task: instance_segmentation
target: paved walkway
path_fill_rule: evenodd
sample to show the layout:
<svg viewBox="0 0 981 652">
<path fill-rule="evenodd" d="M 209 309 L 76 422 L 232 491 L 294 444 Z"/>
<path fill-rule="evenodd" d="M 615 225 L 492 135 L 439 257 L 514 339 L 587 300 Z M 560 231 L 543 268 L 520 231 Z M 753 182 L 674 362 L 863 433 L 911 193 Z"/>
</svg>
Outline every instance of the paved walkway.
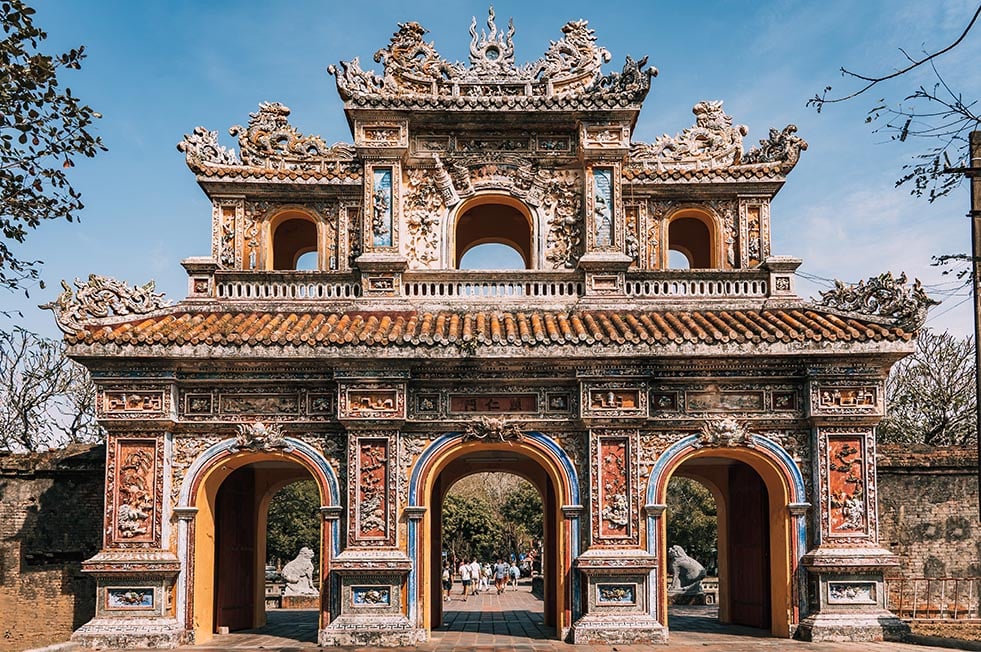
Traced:
<svg viewBox="0 0 981 652">
<path fill-rule="evenodd" d="M 809 643 L 769 637 L 768 631 L 719 624 L 713 608 L 686 607 L 673 608 L 669 618 L 670 640 L 668 645 L 575 646 L 557 641 L 554 628 L 544 626 L 541 602 L 530 593 L 530 585 L 526 584 L 499 596 L 494 590 L 462 600 L 457 584 L 451 600 L 445 603 L 444 625 L 432 632 L 431 640 L 416 649 L 424 652 L 477 651 L 483 650 L 533 652 L 573 652 L 589 650 L 599 652 L 778 652 L 926 652 L 943 648 L 894 643 Z M 229 650 L 262 649 L 266 652 L 313 652 L 317 650 L 315 612 L 278 610 L 268 612 L 268 625 L 262 629 L 219 636 L 205 644 L 181 649 L 187 652 L 213 652 Z M 378 648 L 353 647 L 329 649 L 369 652 Z"/>
</svg>

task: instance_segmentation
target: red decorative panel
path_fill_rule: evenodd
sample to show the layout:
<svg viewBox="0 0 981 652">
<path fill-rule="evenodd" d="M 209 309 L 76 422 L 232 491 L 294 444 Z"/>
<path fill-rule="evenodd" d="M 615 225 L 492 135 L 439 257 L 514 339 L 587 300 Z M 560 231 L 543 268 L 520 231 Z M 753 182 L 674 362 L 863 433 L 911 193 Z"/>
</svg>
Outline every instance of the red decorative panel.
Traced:
<svg viewBox="0 0 981 652">
<path fill-rule="evenodd" d="M 158 542 L 160 500 L 158 464 L 160 457 L 157 439 L 144 440 L 116 440 L 109 469 L 111 486 L 108 492 L 112 499 L 108 527 L 114 544 L 152 544 Z"/>
<path fill-rule="evenodd" d="M 631 533 L 631 522 L 632 518 L 629 466 L 629 443 L 627 439 L 602 438 L 599 443 L 599 480 L 598 493 L 600 509 L 599 532 L 600 537 L 629 537 Z"/>
<path fill-rule="evenodd" d="M 864 443 L 861 434 L 828 436 L 828 477 L 829 533 L 833 535 L 849 535 L 864 534 L 868 528 L 868 500 L 866 488 Z"/>
<path fill-rule="evenodd" d="M 449 413 L 536 413 L 538 409 L 538 397 L 534 394 L 495 394 L 491 395 L 450 395 Z"/>
<path fill-rule="evenodd" d="M 390 519 L 391 503 L 389 473 L 389 439 L 373 439 L 358 439 L 356 453 L 357 473 L 351 480 L 357 483 L 356 504 L 356 518 L 351 538 L 360 541 L 389 542 L 392 529 Z"/>
</svg>

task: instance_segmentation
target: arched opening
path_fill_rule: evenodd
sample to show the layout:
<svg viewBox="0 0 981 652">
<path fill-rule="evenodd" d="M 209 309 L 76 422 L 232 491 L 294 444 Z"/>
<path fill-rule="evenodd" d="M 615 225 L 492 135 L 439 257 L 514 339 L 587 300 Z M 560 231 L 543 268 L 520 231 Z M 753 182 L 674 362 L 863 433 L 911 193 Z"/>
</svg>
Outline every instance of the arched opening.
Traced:
<svg viewBox="0 0 981 652">
<path fill-rule="evenodd" d="M 271 255 L 271 270 L 319 269 L 318 236 L 317 224 L 306 214 L 295 211 L 289 211 L 276 216 L 270 223 Z M 314 254 L 312 265 L 308 258 L 301 263 L 301 258 L 310 253 Z"/>
<path fill-rule="evenodd" d="M 475 632 L 479 634 L 496 634 L 506 618 L 509 631 L 520 631 L 529 638 L 554 639 L 554 630 L 544 628 L 544 589 L 543 560 L 547 553 L 544 529 L 544 496 L 535 484 L 516 473 L 486 472 L 471 460 L 464 464 L 471 473 L 453 481 L 442 496 L 440 531 L 443 590 L 440 632 Z M 455 470 L 452 466 L 442 474 L 448 482 Z M 535 475 L 542 475 L 540 469 L 532 466 L 528 470 Z"/>
<path fill-rule="evenodd" d="M 678 609 L 672 607 L 669 552 L 675 543 L 668 538 L 666 518 L 660 518 L 658 553 L 665 562 L 661 575 L 663 614 L 670 614 L 667 624 L 671 629 L 684 629 L 696 622 L 685 617 L 717 618 L 720 623 L 744 626 L 766 631 L 776 637 L 788 637 L 799 616 L 795 593 L 795 572 L 797 565 L 795 541 L 800 534 L 789 508 L 794 501 L 785 473 L 772 459 L 751 448 L 691 448 L 686 452 L 672 454 L 667 467 L 652 474 L 659 500 L 668 501 L 667 484 L 675 476 L 696 481 L 711 493 L 716 508 L 718 585 L 705 593 L 717 592 L 717 612 L 694 614 L 689 609 L 679 617 Z M 665 501 L 668 511 L 682 507 Z"/>
<path fill-rule="evenodd" d="M 444 604 L 441 588 L 443 559 L 442 512 L 448 490 L 459 480 L 478 472 L 501 472 L 515 474 L 531 483 L 540 495 L 543 507 L 542 548 L 546 551 L 540 565 L 543 626 L 555 637 L 571 625 L 573 616 L 571 567 L 577 541 L 574 535 L 578 527 L 577 518 L 564 518 L 561 506 L 578 504 L 577 486 L 571 464 L 563 454 L 527 437 L 521 440 L 494 443 L 479 441 L 464 442 L 459 436 L 448 436 L 432 448 L 413 473 L 409 501 L 427 507 L 416 535 L 418 543 L 418 579 L 410 582 L 410 601 L 419 605 L 422 626 L 436 632 L 443 626 Z M 460 589 L 458 576 L 456 588 Z"/>
<path fill-rule="evenodd" d="M 274 496 L 282 489 L 300 481 L 315 481 L 316 501 L 321 505 L 332 504 L 325 479 L 302 459 L 280 452 L 230 453 L 218 456 L 195 479 L 189 495 L 196 510 L 189 563 L 189 590 L 187 612 L 197 642 L 206 642 L 219 633 L 258 629 L 267 624 L 267 529 L 269 509 Z M 329 596 L 325 580 L 329 571 L 331 537 L 318 515 L 307 515 L 302 518 L 316 520 L 307 524 L 316 535 L 311 552 L 312 571 L 308 568 L 310 583 L 319 588 L 316 594 L 289 605 L 305 612 L 286 614 L 286 619 L 303 625 L 286 628 L 296 640 L 315 643 L 317 630 L 329 619 Z M 283 608 L 280 603 L 272 608 Z"/>
<path fill-rule="evenodd" d="M 720 267 L 716 244 L 717 240 L 714 222 L 710 216 L 700 211 L 686 210 L 673 216 L 668 223 L 667 243 L 668 267 L 672 269 L 708 269 Z"/>
<path fill-rule="evenodd" d="M 472 199 L 461 207 L 456 221 L 454 239 L 455 245 L 454 258 L 457 268 L 462 269 L 464 256 L 471 250 L 481 245 L 492 244 L 505 245 L 519 254 L 522 262 L 521 268 L 526 269 L 533 267 L 533 244 L 532 219 L 527 207 L 513 198 L 501 195 L 484 195 Z M 497 269 L 513 269 L 511 260 L 501 259 L 510 267 L 502 267 Z"/>
</svg>

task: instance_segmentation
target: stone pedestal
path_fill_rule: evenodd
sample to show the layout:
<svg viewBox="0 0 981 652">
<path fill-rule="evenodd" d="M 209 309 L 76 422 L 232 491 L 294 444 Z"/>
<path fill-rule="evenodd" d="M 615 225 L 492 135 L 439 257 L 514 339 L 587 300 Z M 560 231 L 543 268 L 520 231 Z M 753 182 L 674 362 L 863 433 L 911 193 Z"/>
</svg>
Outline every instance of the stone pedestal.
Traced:
<svg viewBox="0 0 981 652">
<path fill-rule="evenodd" d="M 411 560 L 398 550 L 346 550 L 331 563 L 339 584 L 337 611 L 338 616 L 319 633 L 319 646 L 366 646 L 395 647 L 414 646 L 428 639 L 427 631 L 410 621 L 405 613 L 402 598 L 405 582 L 411 567 Z"/>
<path fill-rule="evenodd" d="M 180 568 L 176 555 L 168 551 L 142 550 L 105 550 L 83 563 L 83 572 L 95 575 L 97 586 L 96 609 L 95 617 L 73 633 L 71 641 L 87 648 L 127 649 L 132 648 L 174 648 L 188 642 L 188 634 L 168 610 L 166 597 Z"/>
<path fill-rule="evenodd" d="M 908 626 L 885 608 L 885 586 L 883 575 L 885 569 L 899 565 L 894 554 L 882 548 L 842 548 L 820 547 L 807 553 L 802 559 L 802 565 L 810 572 L 812 600 L 816 598 L 817 608 L 802 620 L 796 631 L 796 637 L 808 641 L 899 641 L 908 637 L 910 631 Z"/>
<path fill-rule="evenodd" d="M 571 626 L 570 642 L 579 645 L 601 645 L 667 642 L 667 631 L 655 617 L 653 581 L 657 564 L 656 558 L 642 550 L 597 550 L 586 551 L 574 562 L 583 575 L 586 594 L 586 613 Z"/>
</svg>

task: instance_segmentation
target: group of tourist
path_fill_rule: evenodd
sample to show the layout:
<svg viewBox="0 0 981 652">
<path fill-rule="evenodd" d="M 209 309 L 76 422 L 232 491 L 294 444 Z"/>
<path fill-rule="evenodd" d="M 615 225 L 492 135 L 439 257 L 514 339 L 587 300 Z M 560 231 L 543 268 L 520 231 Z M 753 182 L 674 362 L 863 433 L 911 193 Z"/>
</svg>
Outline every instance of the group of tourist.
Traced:
<svg viewBox="0 0 981 652">
<path fill-rule="evenodd" d="M 502 558 L 498 558 L 495 564 L 486 563 L 482 564 L 475 558 L 470 562 L 462 560 L 456 570 L 462 582 L 462 600 L 466 601 L 469 595 L 477 595 L 482 591 L 490 592 L 490 582 L 492 578 L 498 595 L 502 594 L 509 584 L 517 591 L 520 570 L 514 561 L 507 563 Z M 441 577 L 444 601 L 449 601 L 453 585 L 453 566 L 448 559 L 443 565 Z"/>
</svg>

